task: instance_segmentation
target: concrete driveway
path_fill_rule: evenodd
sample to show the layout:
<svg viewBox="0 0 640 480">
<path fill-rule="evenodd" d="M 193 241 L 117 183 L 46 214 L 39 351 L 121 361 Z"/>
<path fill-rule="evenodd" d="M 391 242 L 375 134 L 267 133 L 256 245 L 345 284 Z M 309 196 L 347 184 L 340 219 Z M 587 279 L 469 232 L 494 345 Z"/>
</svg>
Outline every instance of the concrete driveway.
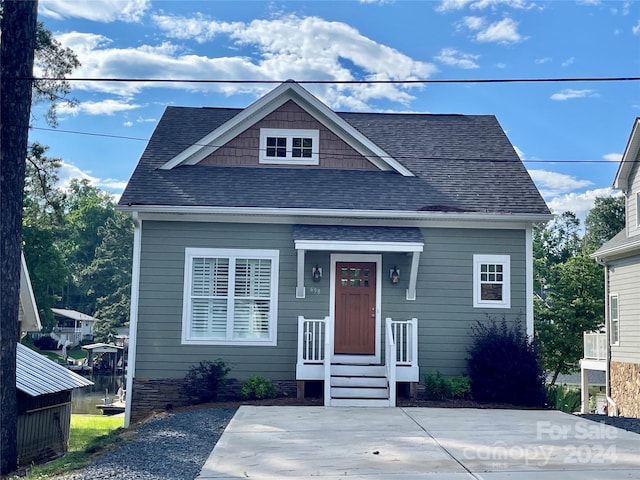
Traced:
<svg viewBox="0 0 640 480">
<path fill-rule="evenodd" d="M 607 479 L 640 479 L 640 435 L 556 411 L 422 408 L 372 408 L 276 407 L 242 406 L 229 424 L 200 473 L 198 480 L 213 479 L 279 479 L 312 478 L 316 480 L 360 479 L 365 480 L 460 480 L 475 479 L 498 480 L 508 479 L 529 480 L 552 479 L 600 480 Z"/>
</svg>

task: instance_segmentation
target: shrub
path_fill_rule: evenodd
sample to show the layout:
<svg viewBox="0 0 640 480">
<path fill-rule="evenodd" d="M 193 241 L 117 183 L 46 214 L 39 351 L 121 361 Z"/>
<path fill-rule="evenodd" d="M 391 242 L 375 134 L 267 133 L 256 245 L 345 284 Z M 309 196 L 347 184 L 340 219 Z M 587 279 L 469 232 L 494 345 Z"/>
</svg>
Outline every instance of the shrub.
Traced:
<svg viewBox="0 0 640 480">
<path fill-rule="evenodd" d="M 34 341 L 34 344 L 38 349 L 43 350 L 58 350 L 58 342 L 49 336 L 48 335 L 44 335 Z"/>
<path fill-rule="evenodd" d="M 208 361 L 202 361 L 197 365 L 190 367 L 189 371 L 185 377 L 181 390 L 182 393 L 188 397 L 191 402 L 198 403 L 204 403 L 217 400 L 219 391 L 223 388 L 226 382 L 226 377 L 230 369 L 223 360 L 219 359 L 214 362 Z"/>
<path fill-rule="evenodd" d="M 431 373 L 425 376 L 425 399 L 439 401 L 450 399 L 461 399 L 468 400 L 472 398 L 469 377 L 464 376 L 452 377 L 447 378 L 442 376 L 440 372 L 436 372 L 435 374 Z"/>
<path fill-rule="evenodd" d="M 567 413 L 573 413 L 580 410 L 581 404 L 581 395 L 579 390 L 568 389 L 562 386 L 556 385 L 551 385 L 547 387 L 547 404 L 551 407 Z"/>
<path fill-rule="evenodd" d="M 472 328 L 473 342 L 470 348 L 468 362 L 472 394 L 474 399 L 480 402 L 496 402 L 524 406 L 543 406 L 546 399 L 546 392 L 544 386 L 544 375 L 535 343 L 530 341 L 522 329 L 520 317 L 510 327 L 503 315 L 502 321 L 498 322 L 489 316 L 486 323 L 479 322 Z"/>
<path fill-rule="evenodd" d="M 439 371 L 434 374 L 430 373 L 425 376 L 425 399 L 428 400 L 441 401 L 449 398 L 448 384 L 445 378 L 441 374 Z"/>
<path fill-rule="evenodd" d="M 448 378 L 448 384 L 449 394 L 451 399 L 457 399 L 468 400 L 472 399 L 471 387 L 470 378 L 466 376 L 459 376 L 455 377 Z"/>
<path fill-rule="evenodd" d="M 243 382 L 241 386 L 241 395 L 243 399 L 261 399 L 272 398 L 276 396 L 276 389 L 271 381 L 267 378 L 255 374 Z"/>
</svg>

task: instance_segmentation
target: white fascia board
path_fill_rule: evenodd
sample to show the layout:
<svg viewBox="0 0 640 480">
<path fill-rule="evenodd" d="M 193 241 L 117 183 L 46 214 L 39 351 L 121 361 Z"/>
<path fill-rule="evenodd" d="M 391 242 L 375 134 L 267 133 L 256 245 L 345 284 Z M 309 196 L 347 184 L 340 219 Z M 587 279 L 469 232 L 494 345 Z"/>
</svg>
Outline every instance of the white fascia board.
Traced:
<svg viewBox="0 0 640 480">
<path fill-rule="evenodd" d="M 220 215 L 233 217 L 244 216 L 279 217 L 290 219 L 295 217 L 300 218 L 306 218 L 325 217 L 333 219 L 339 218 L 393 220 L 402 221 L 406 226 L 406 221 L 411 220 L 421 223 L 439 221 L 452 223 L 451 228 L 463 227 L 470 222 L 480 222 L 473 227 L 478 229 L 478 225 L 484 225 L 484 228 L 500 228 L 499 223 L 530 223 L 547 222 L 554 217 L 550 214 L 507 214 L 457 213 L 425 212 L 386 210 L 362 210 L 283 208 L 238 207 L 186 206 L 146 205 L 135 205 L 125 206 L 121 205 L 116 208 L 120 210 L 139 213 L 143 219 L 153 219 L 148 215 L 155 214 L 159 216 L 153 220 L 161 220 L 160 216 L 180 215 L 205 216 Z M 261 223 L 274 221 L 263 219 Z M 326 223 L 336 224 L 335 220 Z M 192 217 L 184 220 L 194 221 Z M 203 221 L 209 220 L 203 217 Z"/>
<path fill-rule="evenodd" d="M 392 169 L 404 176 L 414 176 L 414 174 L 370 140 L 359 132 L 323 103 L 298 84 L 293 82 L 285 82 L 250 105 L 228 121 L 164 164 L 160 169 L 171 169 L 181 164 L 190 165 L 196 164 L 214 152 L 220 147 L 249 127 L 290 100 L 297 100 L 301 107 L 308 111 L 324 125 L 382 170 L 388 170 Z"/>
<path fill-rule="evenodd" d="M 628 180 L 635 161 L 640 153 L 640 117 L 635 120 L 630 137 L 628 142 L 613 183 L 614 188 L 621 190 L 626 193 L 629 187 Z"/>
<path fill-rule="evenodd" d="M 412 242 L 385 242 L 363 241 L 333 241 L 311 240 L 295 240 L 295 250 L 348 251 L 352 252 L 361 251 L 400 252 L 422 252 L 424 245 L 422 242 L 418 243 Z"/>
<path fill-rule="evenodd" d="M 619 256 L 625 256 L 625 254 L 635 253 L 640 252 L 640 237 L 634 241 L 623 245 L 607 249 L 602 250 L 602 249 L 590 254 L 591 258 L 598 262 L 603 261 L 607 261 Z"/>
</svg>

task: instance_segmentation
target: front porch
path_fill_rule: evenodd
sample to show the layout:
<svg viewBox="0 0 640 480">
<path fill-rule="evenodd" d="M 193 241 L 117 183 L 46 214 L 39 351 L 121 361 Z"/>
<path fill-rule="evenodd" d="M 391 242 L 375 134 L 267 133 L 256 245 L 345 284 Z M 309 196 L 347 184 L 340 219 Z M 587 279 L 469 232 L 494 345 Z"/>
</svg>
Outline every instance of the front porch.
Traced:
<svg viewBox="0 0 640 480">
<path fill-rule="evenodd" d="M 607 372 L 607 334 L 603 332 L 586 332 L 583 334 L 584 348 L 583 359 L 580 360 L 581 376 L 581 414 L 589 413 L 590 409 L 589 404 L 589 370 L 603 371 Z"/>
<path fill-rule="evenodd" d="M 324 381 L 324 406 L 396 406 L 396 383 L 411 383 L 415 385 L 419 381 L 417 319 L 397 320 L 386 318 L 384 329 L 384 360 L 373 364 L 368 360 L 360 362 L 352 356 L 346 357 L 334 353 L 334 337 L 333 320 L 328 316 L 321 319 L 311 319 L 298 316 L 298 356 L 296 368 L 296 379 L 299 383 L 299 392 L 305 381 Z"/>
</svg>

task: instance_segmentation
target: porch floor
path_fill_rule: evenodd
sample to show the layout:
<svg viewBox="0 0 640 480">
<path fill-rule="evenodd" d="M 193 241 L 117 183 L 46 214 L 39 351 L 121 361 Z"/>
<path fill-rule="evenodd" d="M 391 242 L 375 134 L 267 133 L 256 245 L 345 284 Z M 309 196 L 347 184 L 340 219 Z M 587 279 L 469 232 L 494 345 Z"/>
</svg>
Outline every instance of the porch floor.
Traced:
<svg viewBox="0 0 640 480">
<path fill-rule="evenodd" d="M 473 479 L 499 480 L 516 478 L 524 480 L 556 479 L 583 480 L 630 478 L 640 478 L 640 435 L 610 427 L 556 411 L 419 408 L 261 407 L 242 405 L 227 427 L 197 479 L 237 480 L 247 478 L 264 480 L 313 478 L 320 480 L 335 480 L 345 477 L 364 480 Z"/>
</svg>

